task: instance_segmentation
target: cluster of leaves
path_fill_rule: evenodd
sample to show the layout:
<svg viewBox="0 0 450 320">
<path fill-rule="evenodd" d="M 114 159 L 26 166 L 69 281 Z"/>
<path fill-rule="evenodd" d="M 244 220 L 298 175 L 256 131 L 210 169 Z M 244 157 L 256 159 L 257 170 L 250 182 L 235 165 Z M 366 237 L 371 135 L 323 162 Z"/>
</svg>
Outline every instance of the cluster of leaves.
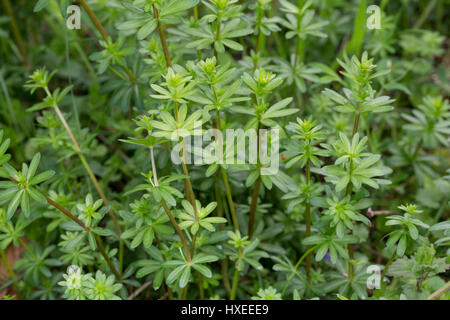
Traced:
<svg viewBox="0 0 450 320">
<path fill-rule="evenodd" d="M 90 10 L 79 33 L 66 28 L 67 7 L 76 1 L 41 0 L 13 3 L 13 12 L 0 17 L 0 132 L 0 261 L 8 272 L 8 279 L 0 278 L 0 291 L 7 288 L 9 295 L 24 299 L 140 299 L 144 297 L 175 299 L 424 299 L 428 297 L 447 299 L 450 240 L 449 208 L 450 180 L 450 120 L 448 55 L 444 47 L 446 27 L 443 1 L 380 1 L 380 29 L 366 29 L 366 1 L 256 0 L 154 0 L 80 1 L 83 10 Z M 24 252 L 17 261 L 9 261 L 4 253 L 12 247 L 23 247 Z M 382 271 L 380 282 L 370 287 L 373 266 Z M 213 132 L 237 131 L 232 141 L 222 139 Z M 208 131 L 208 138 L 190 148 L 189 144 Z M 251 130 L 265 134 L 246 136 Z M 244 149 L 251 159 L 241 158 Z M 264 143 L 268 154 L 259 151 Z M 28 23 L 13 23 L 21 18 Z"/>
</svg>

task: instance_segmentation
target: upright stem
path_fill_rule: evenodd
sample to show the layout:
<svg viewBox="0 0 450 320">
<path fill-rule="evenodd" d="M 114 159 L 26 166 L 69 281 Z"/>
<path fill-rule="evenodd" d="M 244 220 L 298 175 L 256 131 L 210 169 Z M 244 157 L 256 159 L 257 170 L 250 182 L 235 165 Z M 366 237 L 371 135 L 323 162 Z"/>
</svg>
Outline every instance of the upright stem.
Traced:
<svg viewBox="0 0 450 320">
<path fill-rule="evenodd" d="M 107 32 L 103 26 L 89 6 L 86 2 L 85 0 L 79 0 L 80 5 L 81 5 L 88 15 L 90 19 L 105 41 L 109 41 L 109 37 Z M 122 66 L 122 68 L 129 78 L 133 83 L 136 82 L 136 79 L 129 69 L 125 66 Z"/>
<path fill-rule="evenodd" d="M 179 236 L 181 241 L 182 241 L 186 254 L 188 261 L 191 262 L 191 254 L 189 248 L 189 247 L 183 233 L 177 222 L 166 203 L 162 198 L 161 202 L 161 206 L 162 205 L 172 224 Z M 154 182 L 155 186 L 159 186 L 159 184 L 157 176 L 155 163 L 153 151 L 153 148 L 150 148 L 150 152 L 152 167 Z"/>
<path fill-rule="evenodd" d="M 450 290 L 450 281 L 449 281 L 442 287 L 425 299 L 428 300 L 436 300 L 444 294 L 449 290 Z"/>
<path fill-rule="evenodd" d="M 68 134 L 74 146 L 75 151 L 77 154 L 94 185 L 98 193 L 102 199 L 105 206 L 110 205 L 98 181 L 88 163 L 86 159 L 82 153 L 78 143 L 74 136 L 70 127 L 67 123 L 56 102 L 53 106 L 57 115 L 62 123 Z M 114 223 L 117 232 L 120 238 L 122 232 L 120 226 L 114 212 L 110 208 L 109 213 Z M 44 88 L 48 96 L 52 96 L 48 88 Z"/>
<path fill-rule="evenodd" d="M 227 198 L 229 205 L 232 217 L 233 223 L 235 230 L 240 230 L 236 212 L 234 204 L 231 193 L 231 190 L 225 168 L 221 168 L 223 179 L 225 186 Z"/>
<path fill-rule="evenodd" d="M 360 109 L 361 105 L 359 104 L 358 103 L 357 107 L 352 134 L 352 139 L 354 136 L 358 131 L 360 116 Z M 348 275 L 350 280 L 352 280 L 354 275 L 354 268 L 352 263 L 350 262 L 348 265 Z M 354 257 L 354 248 L 352 244 L 348 244 L 348 253 L 351 261 Z M 350 159 L 349 164 L 349 173 L 350 177 L 352 176 L 353 168 L 353 163 L 352 159 Z M 345 196 L 351 195 L 351 183 L 350 181 L 346 188 L 346 191 Z"/>
<path fill-rule="evenodd" d="M 92 232 L 92 229 L 84 224 L 82 221 L 75 217 L 65 208 L 60 205 L 38 190 L 38 192 L 42 194 L 48 203 L 76 223 L 86 231 L 88 232 Z M 98 235 L 95 234 L 94 236 L 98 247 L 100 252 L 104 258 L 113 273 L 119 282 L 122 282 L 122 279 L 119 273 L 115 267 L 112 263 L 105 251 L 102 244 L 101 240 Z M 13 178 L 14 177 L 9 177 L 10 180 L 18 184 L 18 181 Z M 22 242 L 20 238 L 21 245 L 23 241 Z M 29 246 L 24 247 L 25 248 Z"/>
<path fill-rule="evenodd" d="M 237 289 L 240 277 L 239 272 L 237 269 L 235 269 L 233 277 L 231 293 L 230 296 L 230 300 L 235 300 L 237 291 Z"/>
<path fill-rule="evenodd" d="M 11 279 L 15 278 L 16 276 L 13 270 L 10 265 L 4 250 L 2 249 L 0 249 L 0 255 L 2 259 L 3 263 L 5 266 Z"/>
<path fill-rule="evenodd" d="M 215 36 L 215 41 L 213 44 L 213 49 L 215 58 L 218 63 L 218 53 L 215 47 L 215 42 L 218 41 L 220 38 L 221 20 L 221 16 L 217 17 L 217 28 Z"/>
<path fill-rule="evenodd" d="M 256 35 L 255 46 L 255 53 L 257 56 L 261 50 L 262 52 L 262 50 L 264 46 L 264 35 L 261 31 L 262 20 L 264 16 L 264 14 L 263 10 L 259 4 L 258 2 L 258 6 L 256 12 L 256 25 L 255 27 L 258 31 L 258 35 Z M 255 71 L 257 68 L 257 63 L 255 63 L 254 68 Z"/>
<path fill-rule="evenodd" d="M 106 31 L 103 26 L 94 13 L 86 2 L 85 0 L 79 0 L 80 5 L 81 5 L 88 15 L 90 19 L 97 29 L 105 41 L 109 40 L 108 39 L 108 35 Z"/>
<path fill-rule="evenodd" d="M 31 255 L 33 259 L 37 262 L 38 260 L 37 258 L 33 252 L 25 242 L 19 237 L 18 240 L 22 247 Z M 12 234 L 14 232 L 8 224 L 5 224 L 6 229 Z M 16 181 L 15 179 L 12 181 Z"/>
<path fill-rule="evenodd" d="M 198 5 L 196 5 L 196 7 L 195 5 L 193 9 L 194 17 L 194 21 L 197 22 L 198 22 L 199 18 L 198 9 Z M 197 57 L 199 61 L 202 60 L 202 55 L 201 50 L 197 49 Z M 198 38 L 199 37 L 195 37 L 196 41 Z"/>
<path fill-rule="evenodd" d="M 315 246 L 310 248 L 300 257 L 300 258 L 294 267 L 294 269 L 291 275 L 287 279 L 282 291 L 282 296 L 283 296 L 290 282 L 295 275 L 297 270 L 299 267 L 302 261 L 312 252 L 317 248 L 320 246 L 318 245 Z"/>
<path fill-rule="evenodd" d="M 231 289 L 229 281 L 228 272 L 228 263 L 227 259 L 220 259 L 222 277 L 224 286 L 228 296 L 230 297 L 231 293 Z M 224 213 L 223 214 L 223 209 L 222 200 L 219 188 L 219 176 L 215 177 L 217 178 L 215 184 L 215 195 L 217 203 L 217 216 L 219 217 L 223 217 Z M 220 225 L 220 230 L 223 230 L 224 225 Z M 217 175 L 218 172 L 215 174 Z"/>
<path fill-rule="evenodd" d="M 159 20 L 159 13 L 155 5 L 152 5 L 153 12 L 154 18 L 158 21 L 158 25 L 157 28 L 163 50 L 166 63 L 167 67 L 172 67 L 172 65 L 165 36 L 162 26 Z"/>
<path fill-rule="evenodd" d="M 26 68 L 28 69 L 30 65 L 29 62 L 24 44 L 23 40 L 21 35 L 15 18 L 13 12 L 11 5 L 9 0 L 2 0 L 2 3 L 5 9 L 6 14 L 9 16 L 10 20 L 10 24 L 12 31 L 14 37 L 19 50 L 22 56 L 23 61 Z"/>
<path fill-rule="evenodd" d="M 254 227 L 254 223 L 257 206 L 260 187 L 261 181 L 261 176 L 259 176 L 256 181 L 254 187 L 252 194 L 250 209 L 249 216 L 248 233 L 249 239 L 251 239 L 253 235 Z M 258 130 L 257 159 L 257 165 L 259 170 L 260 168 L 260 154 L 259 156 L 260 150 L 260 137 L 259 132 L 261 128 L 261 124 L 258 120 Z"/>
<path fill-rule="evenodd" d="M 197 271 L 198 284 L 200 300 L 204 300 L 205 299 L 205 295 L 203 285 L 203 278 L 201 274 Z"/>
<path fill-rule="evenodd" d="M 23 248 L 30 254 L 35 261 L 39 260 L 37 258 L 29 246 L 20 238 L 18 239 Z"/>
<path fill-rule="evenodd" d="M 176 230 L 184 247 L 186 254 L 188 262 L 191 262 L 191 254 L 189 248 L 189 247 L 183 233 L 171 212 L 169 208 L 164 200 L 161 200 L 161 203 L 172 224 Z"/>
<path fill-rule="evenodd" d="M 250 209 L 249 218 L 248 231 L 249 239 L 251 239 L 253 235 L 255 215 L 257 206 L 258 198 L 260 187 L 261 179 L 260 177 L 256 180 L 252 194 Z"/>
<path fill-rule="evenodd" d="M 158 20 L 158 32 L 165 57 L 166 65 L 169 69 L 172 65 L 164 32 L 161 25 L 159 21 L 159 13 L 155 5 L 152 6 L 154 18 Z M 182 166 L 183 172 L 187 177 L 185 180 L 185 190 L 186 196 L 188 200 L 192 205 L 194 209 L 194 213 L 197 218 L 197 211 L 195 197 L 193 190 L 191 181 L 189 177 L 189 172 L 185 163 L 182 160 Z M 175 118 L 178 122 L 178 109 L 177 102 L 174 102 L 174 108 Z"/>
<path fill-rule="evenodd" d="M 382 273 L 380 280 L 380 284 L 382 284 L 385 276 L 390 266 L 394 260 L 396 256 L 396 252 L 394 251 L 391 257 L 387 263 Z"/>
<path fill-rule="evenodd" d="M 236 267 L 234 273 L 233 278 L 231 292 L 230 296 L 230 300 L 235 300 L 238 286 L 240 278 L 240 273 L 238 269 Z M 242 256 L 242 248 L 240 248 L 238 249 L 239 253 L 239 258 L 243 257 Z"/>
<path fill-rule="evenodd" d="M 306 212 L 305 210 L 306 216 L 306 230 L 305 237 L 309 237 L 311 233 L 311 207 L 310 200 L 309 197 L 306 201 Z M 306 257 L 306 271 L 307 281 L 310 282 L 311 257 L 312 256 L 308 255 Z M 306 181 L 309 188 L 310 186 L 310 161 L 308 160 L 306 164 Z M 310 246 L 306 246 L 305 249 L 308 250 Z"/>
<path fill-rule="evenodd" d="M 231 189 L 229 183 L 228 177 L 226 171 L 222 166 L 221 168 L 221 172 L 224 183 L 225 186 L 227 199 L 229 206 L 231 212 L 233 225 L 235 229 L 236 230 L 240 230 L 236 212 L 234 203 L 232 198 Z M 220 111 L 219 109 L 216 109 L 216 126 L 218 130 L 222 130 Z M 218 100 L 216 90 L 213 84 L 212 88 L 214 96 L 216 101 Z"/>
<path fill-rule="evenodd" d="M 294 60 L 294 64 L 293 69 L 295 73 L 297 62 L 299 56 L 302 57 L 302 53 L 301 52 L 303 44 L 303 40 L 298 36 L 296 38 L 296 47 Z M 297 4 L 298 10 L 299 8 L 299 13 L 297 17 L 297 30 L 299 30 L 301 26 L 301 22 L 303 15 L 300 11 L 304 4 L 305 0 L 298 0 Z"/>
</svg>

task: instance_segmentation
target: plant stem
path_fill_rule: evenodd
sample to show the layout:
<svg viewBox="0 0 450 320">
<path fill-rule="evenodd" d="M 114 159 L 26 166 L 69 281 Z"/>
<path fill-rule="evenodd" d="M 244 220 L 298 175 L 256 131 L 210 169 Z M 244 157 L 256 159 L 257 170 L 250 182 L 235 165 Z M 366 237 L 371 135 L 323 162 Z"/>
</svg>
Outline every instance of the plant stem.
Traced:
<svg viewBox="0 0 450 320">
<path fill-rule="evenodd" d="M 261 179 L 260 177 L 256 180 L 252 194 L 252 196 L 250 208 L 249 218 L 248 233 L 249 239 L 251 239 L 253 235 L 254 224 L 255 216 L 257 205 L 259 192 L 260 188 Z"/>
<path fill-rule="evenodd" d="M 109 203 L 100 185 L 93 172 L 83 154 L 79 153 L 78 152 L 79 157 L 92 181 L 96 189 L 103 201 L 104 205 L 108 206 L 110 204 Z M 119 236 L 120 237 L 122 233 L 119 223 L 115 215 L 112 210 L 110 208 L 109 212 Z"/>
<path fill-rule="evenodd" d="M 228 261 L 225 259 L 220 259 L 222 277 L 224 286 L 228 296 L 229 298 L 231 294 L 231 289 L 228 276 Z M 219 180 L 218 176 L 215 183 L 215 193 L 217 204 L 217 216 L 219 217 L 223 217 L 223 211 L 222 200 L 219 188 Z M 220 230 L 222 231 L 224 227 L 223 225 L 220 225 Z"/>
<path fill-rule="evenodd" d="M 261 32 L 262 20 L 264 16 L 264 12 L 259 2 L 256 9 L 256 24 L 255 29 L 258 30 L 258 34 L 256 35 L 255 44 L 255 55 L 257 56 L 264 48 L 264 39 L 265 41 L 264 34 Z M 257 63 L 255 63 L 254 68 L 255 71 L 258 68 Z"/>
<path fill-rule="evenodd" d="M 96 234 L 94 234 L 95 240 L 101 254 L 107 263 L 111 270 L 114 274 L 116 278 L 119 282 L 122 282 L 122 279 L 119 273 L 113 264 L 109 257 L 105 251 L 102 243 L 100 237 Z"/>
<path fill-rule="evenodd" d="M 422 25 L 427 19 L 429 15 L 433 10 L 437 3 L 437 0 L 430 0 L 428 3 L 427 7 L 425 9 L 422 13 L 419 19 L 415 23 L 413 28 L 416 29 L 420 29 Z"/>
<path fill-rule="evenodd" d="M 311 206 L 309 197 L 306 201 L 305 205 L 306 221 L 306 228 L 305 237 L 309 237 L 311 233 Z M 308 283 L 310 282 L 311 256 L 307 254 L 306 261 L 306 274 Z M 310 186 L 310 161 L 308 160 L 306 164 L 306 181 L 309 188 Z M 306 246 L 306 250 L 310 249 L 308 248 L 310 247 Z"/>
<path fill-rule="evenodd" d="M 176 230 L 183 244 L 184 248 L 185 249 L 188 261 L 191 262 L 191 256 L 190 252 L 189 247 L 183 233 L 166 203 L 162 198 L 161 203 L 173 226 Z M 153 172 L 156 172 L 156 168 L 154 164 L 155 164 L 153 153 L 153 148 L 150 148 L 151 151 L 152 165 Z M 155 187 L 159 185 L 156 174 L 154 174 L 154 179 Z"/>
<path fill-rule="evenodd" d="M 16 276 L 16 275 L 10 265 L 5 252 L 3 249 L 0 249 L 0 255 L 2 259 L 4 265 L 7 270 L 8 273 L 11 279 L 15 278 Z"/>
<path fill-rule="evenodd" d="M 357 106 L 356 116 L 355 114 L 354 124 L 352 132 L 352 139 L 354 136 L 358 131 L 360 116 L 360 109 L 361 105 L 359 103 Z M 354 269 L 353 264 L 349 261 L 348 268 L 348 276 L 350 280 L 352 280 L 354 275 Z M 354 257 L 354 248 L 352 244 L 348 244 L 348 253 L 351 261 Z M 351 189 L 351 182 L 350 180 L 346 188 L 345 196 L 347 196 L 351 195 L 352 190 Z M 351 178 L 353 171 L 353 162 L 351 158 L 350 157 L 349 166 L 349 174 Z"/>
<path fill-rule="evenodd" d="M 436 300 L 444 294 L 449 290 L 450 290 L 450 281 L 449 281 L 442 287 L 426 298 L 426 300 Z"/>
<path fill-rule="evenodd" d="M 65 208 L 60 205 L 38 190 L 37 191 L 42 194 L 48 203 L 76 223 L 86 231 L 91 233 L 92 229 L 85 225 L 82 221 L 75 217 Z M 122 282 L 121 276 L 105 252 L 100 238 L 95 234 L 94 236 L 98 247 L 102 255 L 119 282 Z M 18 181 L 13 178 L 14 177 L 9 177 L 10 180 L 18 184 Z M 21 241 L 21 239 L 18 240 Z"/>
<path fill-rule="evenodd" d="M 103 39 L 107 42 L 109 41 L 109 37 L 107 32 L 103 26 L 89 6 L 86 2 L 85 0 L 79 0 L 80 5 L 83 7 L 92 22 L 101 35 Z M 135 83 L 136 79 L 129 69 L 125 66 L 122 66 L 122 68 L 132 82 Z"/>
<path fill-rule="evenodd" d="M 283 296 L 290 282 L 295 275 L 298 268 L 303 260 L 312 252 L 317 248 L 319 247 L 319 245 L 315 245 L 307 250 L 300 258 L 294 267 L 294 269 L 292 273 L 286 281 L 282 291 L 282 296 Z"/>
<path fill-rule="evenodd" d="M 235 269 L 233 277 L 232 287 L 230 295 L 230 300 L 235 300 L 236 295 L 237 291 L 237 289 L 240 277 L 239 271 L 236 269 Z"/>
<path fill-rule="evenodd" d="M 37 258 L 31 249 L 20 237 L 18 240 L 19 242 L 22 246 L 32 257 L 35 261 L 39 261 L 38 260 Z"/>
<path fill-rule="evenodd" d="M 239 270 L 235 267 L 234 273 L 233 276 L 232 286 L 230 296 L 230 300 L 235 300 L 238 286 L 240 278 L 240 274 Z M 242 256 L 242 248 L 238 248 L 238 255 L 240 259 Z"/>
<path fill-rule="evenodd" d="M 215 41 L 218 41 L 220 38 L 221 20 L 221 16 L 217 17 L 217 27 L 215 37 Z M 214 58 L 215 56 L 217 63 L 218 61 L 218 53 L 215 47 L 215 42 L 214 41 L 213 46 Z"/>
<path fill-rule="evenodd" d="M 200 300 L 204 300 L 205 299 L 205 295 L 203 285 L 203 278 L 201 274 L 197 271 L 198 284 Z"/>
<path fill-rule="evenodd" d="M 261 181 L 260 158 L 260 148 L 261 142 L 259 132 L 261 128 L 261 123 L 258 119 L 258 131 L 257 154 L 257 164 L 259 171 L 260 169 L 260 174 L 255 183 L 252 195 L 250 207 L 249 217 L 248 232 L 249 240 L 252 238 L 254 229 L 254 223 L 257 206 L 258 202 L 258 198 L 260 189 Z"/>
<path fill-rule="evenodd" d="M 108 35 L 106 31 L 103 26 L 94 13 L 86 2 L 85 0 L 79 0 L 80 5 L 82 6 L 88 15 L 90 19 L 97 29 L 105 41 L 108 41 Z"/>
<path fill-rule="evenodd" d="M 236 212 L 234 204 L 231 193 L 231 190 L 228 179 L 225 169 L 221 167 L 222 175 L 225 186 L 227 198 L 229 205 L 232 217 L 233 223 L 235 230 L 240 230 Z"/>
<path fill-rule="evenodd" d="M 197 4 L 196 7 L 195 5 L 193 9 L 194 17 L 194 21 L 197 23 L 199 19 L 198 6 Z M 201 50 L 197 49 L 197 57 L 200 62 L 202 59 L 202 55 Z M 195 37 L 195 40 L 199 39 L 197 38 L 199 37 Z"/>
<path fill-rule="evenodd" d="M 382 284 L 385 276 L 387 272 L 387 271 L 394 260 L 396 256 L 396 253 L 395 250 L 391 257 L 388 261 L 381 275 L 380 282 L 380 284 Z"/>
<path fill-rule="evenodd" d="M 96 177 L 83 154 L 82 154 L 78 143 L 74 136 L 70 127 L 67 123 L 56 102 L 53 106 L 57 115 L 62 123 L 68 134 L 74 146 L 75 151 L 82 163 L 89 176 L 95 187 L 95 188 L 102 199 L 105 206 L 110 205 Z M 111 217 L 115 226 L 117 232 L 120 238 L 122 232 L 119 223 L 112 209 L 110 209 L 109 214 Z M 50 98 L 51 94 L 47 87 L 45 89 L 46 93 Z"/>
<path fill-rule="evenodd" d="M 15 18 L 13 12 L 11 5 L 9 0 L 2 0 L 2 3 L 5 9 L 6 14 L 9 16 L 10 20 L 10 24 L 12 31 L 14 37 L 19 50 L 22 56 L 23 62 L 25 66 L 26 69 L 29 69 L 30 65 L 27 55 L 27 53 L 24 45 L 23 40 L 21 35 Z"/>
<path fill-rule="evenodd" d="M 169 69 L 172 65 L 165 36 L 162 26 L 159 20 L 159 13 L 155 5 L 152 5 L 153 12 L 154 18 L 158 21 L 158 25 L 157 28 L 163 50 L 166 63 L 166 65 Z"/>
<path fill-rule="evenodd" d="M 300 56 L 301 60 L 303 56 L 302 49 L 303 51 L 303 39 L 301 39 L 298 35 L 296 38 L 296 46 L 293 69 L 295 74 L 297 65 L 297 61 Z M 301 26 L 301 21 L 303 17 L 303 15 L 300 11 L 304 4 L 305 0 L 298 0 L 297 4 L 298 10 L 299 8 L 299 13 L 297 17 L 297 30 L 300 30 Z"/>
<path fill-rule="evenodd" d="M 167 67 L 171 69 L 172 65 L 164 32 L 162 26 L 159 21 L 159 13 L 155 5 L 152 5 L 153 12 L 154 18 L 158 20 L 158 27 L 157 27 L 160 40 L 162 46 Z M 189 172 L 185 163 L 182 160 L 182 166 L 183 172 L 187 177 L 185 180 L 185 190 L 186 196 L 188 200 L 192 205 L 194 209 L 194 214 L 197 219 L 197 210 L 196 203 L 191 181 L 189 177 Z M 178 107 L 176 102 L 174 102 L 174 108 L 175 118 L 178 122 Z"/>
</svg>

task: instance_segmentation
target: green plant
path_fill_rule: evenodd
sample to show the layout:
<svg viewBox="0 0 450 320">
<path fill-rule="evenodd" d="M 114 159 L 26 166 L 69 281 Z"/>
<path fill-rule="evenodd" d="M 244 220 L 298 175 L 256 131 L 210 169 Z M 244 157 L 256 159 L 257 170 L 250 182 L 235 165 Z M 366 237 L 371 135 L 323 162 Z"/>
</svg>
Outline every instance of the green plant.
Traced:
<svg viewBox="0 0 450 320">
<path fill-rule="evenodd" d="M 117 0 L 61 1 L 49 0 L 13 2 L 2 0 L 0 18 L 0 106 L 0 156 L 0 259 L 9 279 L 0 278 L 0 291 L 6 289 L 4 299 L 74 299 L 85 300 L 138 299 L 252 299 L 256 300 L 305 299 L 449 299 L 450 237 L 449 215 L 450 173 L 449 165 L 450 113 L 445 18 L 435 1 L 380 1 L 380 30 L 366 28 L 368 1 L 208 0 Z M 66 29 L 67 6 L 78 3 L 83 9 L 82 31 Z M 10 247 L 22 247 L 24 252 L 16 261 L 7 260 Z M 380 271 L 380 282 L 370 286 L 372 268 Z"/>
</svg>

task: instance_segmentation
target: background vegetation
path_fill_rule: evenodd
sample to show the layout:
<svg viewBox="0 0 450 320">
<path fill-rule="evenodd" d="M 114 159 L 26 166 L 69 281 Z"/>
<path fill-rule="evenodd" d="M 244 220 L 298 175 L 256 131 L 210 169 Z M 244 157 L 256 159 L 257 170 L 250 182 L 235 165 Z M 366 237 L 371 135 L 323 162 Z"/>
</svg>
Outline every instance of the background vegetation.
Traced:
<svg viewBox="0 0 450 320">
<path fill-rule="evenodd" d="M 0 0 L 0 166 L 0 295 L 5 299 L 351 299 L 449 299 L 450 190 L 449 151 L 450 131 L 448 25 L 449 0 L 356 1 L 218 0 L 61 0 Z M 170 160 L 171 147 L 194 130 L 193 120 L 201 121 L 204 128 L 278 128 L 280 132 L 280 173 L 261 175 L 267 165 L 258 157 L 258 165 L 174 165 Z M 79 5 L 82 13 L 80 31 L 66 28 L 68 5 Z M 375 3 L 381 11 L 380 29 L 368 29 L 366 8 Z M 367 286 L 375 280 L 374 275 L 382 279 L 379 288 Z"/>
</svg>

